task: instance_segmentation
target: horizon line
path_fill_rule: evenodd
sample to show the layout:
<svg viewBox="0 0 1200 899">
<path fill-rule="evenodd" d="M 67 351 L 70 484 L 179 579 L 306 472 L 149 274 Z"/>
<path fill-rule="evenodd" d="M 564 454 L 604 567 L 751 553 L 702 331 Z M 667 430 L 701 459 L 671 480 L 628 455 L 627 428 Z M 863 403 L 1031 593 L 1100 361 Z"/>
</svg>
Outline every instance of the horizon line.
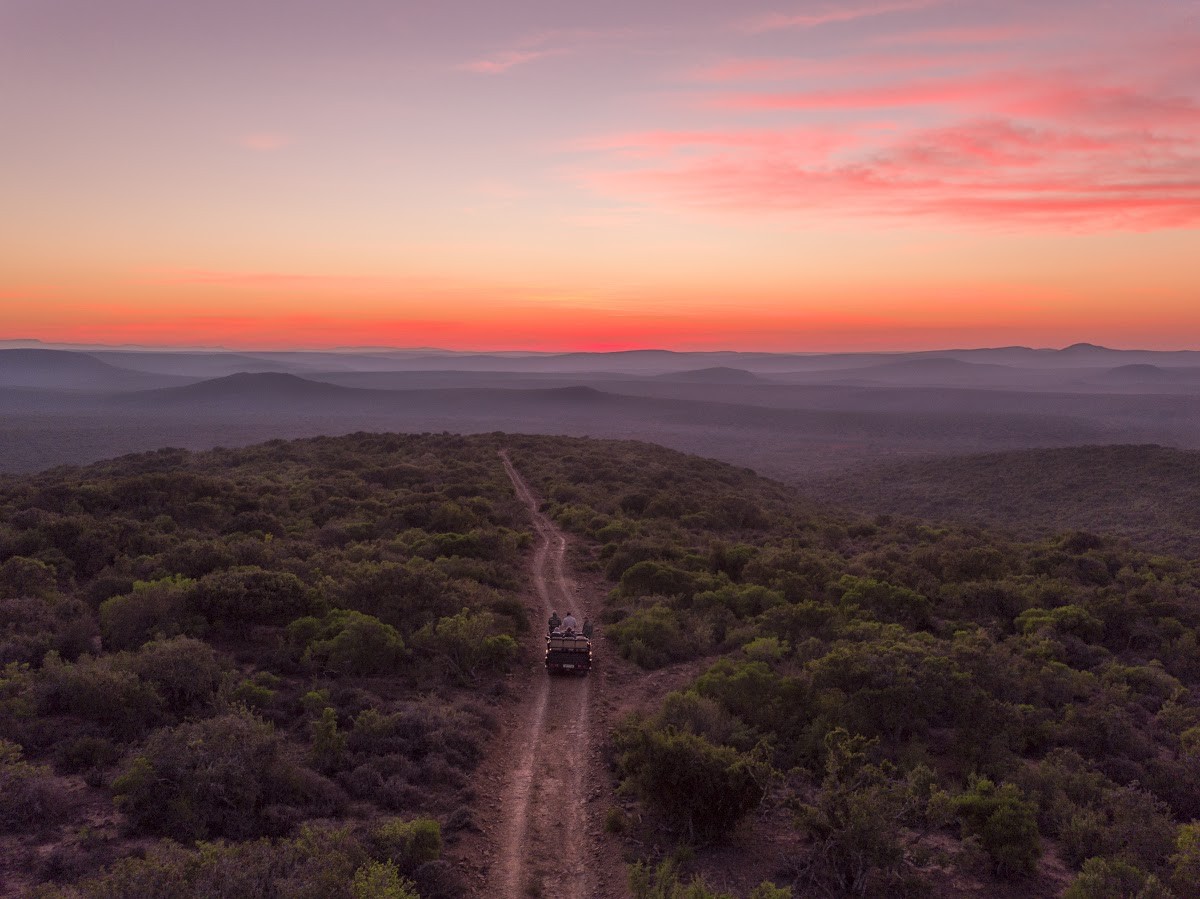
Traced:
<svg viewBox="0 0 1200 899">
<path fill-rule="evenodd" d="M 975 346 L 949 346 L 933 349 L 900 348 L 890 349 L 869 349 L 847 348 L 832 350 L 762 350 L 729 348 L 682 350 L 651 346 L 606 350 L 579 349 L 541 350 L 524 348 L 488 349 L 457 349 L 423 346 L 414 347 L 369 345 L 322 347 L 301 345 L 285 347 L 230 347 L 222 345 L 156 344 L 130 343 L 115 344 L 44 340 L 40 338 L 0 338 L 0 349 L 48 349 L 150 352 L 246 354 L 297 353 L 332 354 L 347 353 L 421 353 L 463 356 L 513 356 L 550 357 L 568 355 L 584 355 L 607 356 L 641 353 L 658 353 L 684 356 L 717 354 L 773 356 L 904 355 L 946 352 L 973 352 L 1015 350 L 1026 350 L 1036 352 L 1064 352 L 1070 350 L 1093 350 L 1115 352 L 1172 353 L 1200 352 L 1200 348 L 1150 349 L 1137 346 L 1118 347 L 1081 341 L 1059 347 L 1018 344 Z"/>
</svg>

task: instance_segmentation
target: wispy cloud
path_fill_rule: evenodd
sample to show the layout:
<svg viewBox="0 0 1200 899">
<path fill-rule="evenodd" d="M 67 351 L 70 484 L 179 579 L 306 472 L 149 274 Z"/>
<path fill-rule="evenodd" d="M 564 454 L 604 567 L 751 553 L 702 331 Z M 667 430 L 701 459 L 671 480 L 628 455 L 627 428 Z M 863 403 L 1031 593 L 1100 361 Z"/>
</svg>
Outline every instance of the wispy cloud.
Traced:
<svg viewBox="0 0 1200 899">
<path fill-rule="evenodd" d="M 569 52 L 561 47 L 552 49 L 514 50 L 500 52 L 490 56 L 484 57 L 461 64 L 458 69 L 478 74 L 495 75 L 502 74 L 516 67 L 547 57 L 563 55 Z"/>
<path fill-rule="evenodd" d="M 1024 25 L 989 25 L 931 28 L 895 32 L 872 36 L 866 42 L 879 46 L 936 45 L 961 46 L 965 45 L 994 44 L 1043 36 L 1049 33 L 1048 29 Z"/>
<path fill-rule="evenodd" d="M 595 139 L 579 149 L 600 154 L 580 179 L 607 197 L 718 211 L 826 216 L 831 213 L 897 220 L 925 217 L 1002 227 L 1043 225 L 1081 230 L 1145 230 L 1200 226 L 1200 85 L 1172 75 L 1184 70 L 1167 62 L 1164 70 L 1128 72 L 1074 71 L 982 72 L 969 77 L 924 77 L 818 91 L 722 94 L 711 105 L 740 115 L 788 113 L 805 121 L 780 129 L 715 128 L 704 131 L 633 132 Z M 881 110 L 892 118 L 880 125 Z"/>
<path fill-rule="evenodd" d="M 629 29 L 548 28 L 527 35 L 513 43 L 510 47 L 486 54 L 457 66 L 457 70 L 487 75 L 503 74 L 517 67 L 549 57 L 572 55 L 592 46 L 627 40 L 637 36 L 639 32 Z"/>
<path fill-rule="evenodd" d="M 939 5 L 946 0 L 891 0 L 886 2 L 863 5 L 846 4 L 825 6 L 817 10 L 790 13 L 778 12 L 765 13 L 739 23 L 740 30 L 755 33 L 794 29 L 810 29 L 829 24 L 842 23 L 900 12 L 920 10 Z"/>
<path fill-rule="evenodd" d="M 784 58 L 770 57 L 725 59 L 694 70 L 686 74 L 686 80 L 702 83 L 774 82 L 888 75 L 892 76 L 915 71 L 945 69 L 962 65 L 978 65 L 982 58 L 978 52 L 964 53 L 852 54 L 821 58 Z"/>
</svg>

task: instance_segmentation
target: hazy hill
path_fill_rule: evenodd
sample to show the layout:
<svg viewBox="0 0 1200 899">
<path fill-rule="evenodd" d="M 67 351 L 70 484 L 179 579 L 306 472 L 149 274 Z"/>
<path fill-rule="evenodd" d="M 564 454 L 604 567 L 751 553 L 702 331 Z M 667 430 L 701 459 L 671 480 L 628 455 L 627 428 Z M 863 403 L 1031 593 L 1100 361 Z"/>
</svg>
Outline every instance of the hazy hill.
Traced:
<svg viewBox="0 0 1200 899">
<path fill-rule="evenodd" d="M 360 403 L 367 400 L 376 392 L 308 380 L 293 374 L 275 372 L 237 373 L 184 386 L 160 389 L 131 395 L 121 399 L 130 404 L 161 406 L 215 406 L 230 409 L 258 408 L 283 409 L 302 404 L 326 407 L 341 402 Z"/>
<path fill-rule="evenodd" d="M 1167 368 L 1147 363 L 1134 363 L 1116 367 L 1103 372 L 1091 378 L 1096 382 L 1112 386 L 1124 386 L 1147 387 L 1196 385 L 1200 387 L 1200 368 L 1189 367 Z"/>
<path fill-rule="evenodd" d="M 183 383 L 189 379 L 172 375 L 153 375 L 116 366 L 85 353 L 37 348 L 0 349 L 0 387 L 17 387 L 47 389 L 100 391 L 133 390 Z"/>
<path fill-rule="evenodd" d="M 757 384 L 764 383 L 764 379 L 747 370 L 722 366 L 715 366 L 706 368 L 680 372 L 669 373 L 657 376 L 658 380 L 707 384 L 708 383 L 722 383 Z"/>
<path fill-rule="evenodd" d="M 290 360 L 266 357 L 253 354 L 229 352 L 194 351 L 154 351 L 150 350 L 124 351 L 105 350 L 96 353 L 97 357 L 112 364 L 133 370 L 152 373 L 184 375 L 195 378 L 213 378 L 241 372 L 295 371 L 305 368 Z"/>
<path fill-rule="evenodd" d="M 1156 445 L 1122 445 L 1043 449 L 931 459 L 858 469 L 812 485 L 811 492 L 820 498 L 870 512 L 915 515 L 923 518 L 1002 526 L 1018 534 L 1035 536 L 1075 529 L 1126 536 L 1136 544 L 1154 550 L 1200 555 L 1200 452 L 1174 449 Z"/>
</svg>

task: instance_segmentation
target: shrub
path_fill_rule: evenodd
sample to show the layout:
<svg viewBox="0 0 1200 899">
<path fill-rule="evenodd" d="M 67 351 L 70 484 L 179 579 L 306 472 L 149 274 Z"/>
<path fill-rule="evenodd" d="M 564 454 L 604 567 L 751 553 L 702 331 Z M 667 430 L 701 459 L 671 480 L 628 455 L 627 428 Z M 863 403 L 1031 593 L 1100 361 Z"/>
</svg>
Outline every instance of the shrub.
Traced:
<svg viewBox="0 0 1200 899">
<path fill-rule="evenodd" d="M 784 599 L 779 592 L 757 585 L 726 585 L 717 589 L 697 593 L 692 603 L 699 608 L 715 607 L 728 609 L 738 618 L 752 617 L 784 603 Z"/>
<path fill-rule="evenodd" d="M 687 625 L 682 615 L 663 603 L 636 610 L 623 620 L 609 627 L 609 636 L 615 641 L 622 656 L 643 668 L 652 669 L 697 656 L 708 646 L 708 640 Z"/>
<path fill-rule="evenodd" d="M 352 899 L 419 899 L 412 882 L 401 876 L 393 862 L 382 862 L 372 861 L 355 872 L 352 887 Z"/>
<path fill-rule="evenodd" d="M 163 699 L 170 710 L 178 714 L 189 712 L 211 699 L 217 691 L 226 668 L 211 646 L 204 642 L 188 637 L 180 636 L 169 639 L 153 641 L 143 646 L 137 653 L 125 658 L 123 664 L 152 686 Z"/>
<path fill-rule="evenodd" d="M 624 810 L 616 806 L 610 806 L 605 814 L 604 823 L 604 832 L 611 834 L 623 834 L 629 827 L 629 820 Z"/>
<path fill-rule="evenodd" d="M 31 764 L 24 760 L 21 746 L 0 738 L 0 833 L 34 829 L 54 822 L 60 817 L 65 805 L 65 796 L 58 787 L 48 767 Z"/>
<path fill-rule="evenodd" d="M 1182 893 L 1200 883 L 1200 822 L 1193 822 L 1180 827 L 1175 846 L 1176 852 L 1169 858 L 1173 871 L 1173 882 Z"/>
<path fill-rule="evenodd" d="M 635 724 L 625 727 L 617 736 L 620 768 L 635 786 L 646 802 L 685 828 L 690 838 L 711 841 L 726 837 L 742 818 L 758 805 L 765 793 L 766 768 L 750 756 L 727 746 L 716 746 L 704 738 L 687 732 L 665 731 Z"/>
<path fill-rule="evenodd" d="M 439 619 L 436 623 L 425 627 L 414 636 L 414 641 L 426 652 L 442 660 L 461 683 L 471 682 L 481 673 L 502 671 L 510 664 L 518 649 L 516 642 L 510 635 L 496 632 L 498 626 L 494 613 L 484 611 L 474 612 L 465 608 L 456 615 Z"/>
<path fill-rule="evenodd" d="M 628 867 L 628 883 L 633 899 L 736 899 L 732 894 L 714 892 L 699 875 L 685 883 L 681 880 L 677 862 L 666 860 L 653 869 L 641 861 Z M 792 899 L 791 887 L 780 888 L 769 882 L 763 882 L 748 895 L 748 899 Z"/>
<path fill-rule="evenodd" d="M 371 834 L 371 842 L 375 855 L 394 862 L 401 872 L 412 873 L 422 865 L 440 858 L 442 847 L 441 828 L 437 821 L 429 818 L 419 818 L 408 821 L 394 818 L 376 827 Z"/>
<path fill-rule="evenodd" d="M 932 603 L 928 598 L 911 589 L 868 578 L 859 578 L 847 575 L 838 582 L 837 588 L 842 591 L 841 600 L 842 605 L 858 606 L 868 609 L 882 620 L 899 622 L 914 626 L 924 626 L 928 621 L 932 608 Z"/>
<path fill-rule="evenodd" d="M 44 715 L 72 715 L 100 726 L 114 737 L 127 740 L 138 736 L 162 719 L 163 699 L 151 685 L 143 681 L 133 672 L 121 666 L 117 658 L 109 656 L 98 658 L 83 656 L 73 663 L 65 663 L 54 653 L 49 653 L 35 681 L 33 692 L 38 712 Z"/>
<path fill-rule="evenodd" d="M 370 676 L 393 673 L 406 656 L 406 647 L 396 628 L 372 616 L 356 611 L 339 609 L 331 612 L 322 619 L 307 617 L 298 619 L 288 626 L 288 640 L 302 649 L 302 661 L 308 666 L 333 674 Z"/>
<path fill-rule="evenodd" d="M 217 897 L 254 897 L 258 899 L 354 899 L 353 886 L 356 873 L 370 862 L 369 855 L 348 830 L 303 828 L 296 838 L 274 842 L 264 839 L 228 844 L 223 842 L 203 843 L 189 849 L 167 839 L 151 845 L 144 857 L 129 857 L 118 862 L 107 871 L 78 884 L 68 893 L 52 893 L 47 899 L 165 899 L 213 899 Z"/>
<path fill-rule="evenodd" d="M 155 636 L 170 636 L 186 631 L 197 630 L 185 621 L 188 598 L 195 587 L 194 581 L 180 577 L 172 577 L 150 582 L 135 582 L 132 592 L 104 600 L 99 609 L 101 632 L 106 649 L 134 649 Z"/>
<path fill-rule="evenodd" d="M 57 592 L 57 579 L 55 569 L 41 560 L 15 555 L 6 559 L 0 566 L 0 598 L 18 598 L 22 597 L 49 598 Z"/>
<path fill-rule="evenodd" d="M 336 709 L 326 706 L 312 725 L 312 745 L 310 755 L 311 763 L 319 769 L 328 773 L 338 768 L 345 754 L 348 737 L 338 729 Z"/>
<path fill-rule="evenodd" d="M 265 570 L 256 566 L 245 566 L 211 573 L 199 581 L 189 600 L 190 606 L 211 623 L 226 626 L 246 624 L 284 624 L 312 611 L 317 604 L 316 596 L 292 573 Z"/>
<path fill-rule="evenodd" d="M 973 778 L 969 790 L 954 799 L 953 808 L 960 820 L 963 837 L 975 837 L 990 857 L 998 874 L 1005 876 L 1029 874 L 1034 871 L 1041 853 L 1041 848 L 1034 803 L 1024 799 L 1019 789 L 1013 784 L 1006 783 L 998 786 L 986 778 Z"/>
<path fill-rule="evenodd" d="M 1173 899 L 1171 892 L 1155 877 L 1121 860 L 1096 857 L 1086 860 L 1081 871 L 1063 895 L 1063 899 Z"/>
<path fill-rule="evenodd" d="M 288 799 L 294 764 L 284 755 L 281 742 L 271 725 L 244 710 L 156 731 L 114 784 L 117 804 L 141 830 L 187 840 L 224 836 L 239 839 L 260 835 L 271 828 L 267 807 Z"/>
<path fill-rule="evenodd" d="M 696 592 L 700 579 L 694 574 L 665 563 L 651 560 L 646 560 L 635 563 L 621 574 L 619 582 L 621 594 L 625 596 L 644 596 L 655 595 L 667 597 L 690 597 Z"/>
<path fill-rule="evenodd" d="M 905 856 L 897 825 L 920 804 L 906 782 L 898 778 L 892 766 L 870 764 L 866 753 L 877 741 L 850 734 L 843 728 L 837 728 L 825 736 L 825 775 L 811 803 L 800 807 L 800 821 L 816 843 L 810 859 L 810 873 L 821 886 L 832 886 L 837 894 L 866 895 L 880 892 L 878 880 L 894 879 Z"/>
</svg>

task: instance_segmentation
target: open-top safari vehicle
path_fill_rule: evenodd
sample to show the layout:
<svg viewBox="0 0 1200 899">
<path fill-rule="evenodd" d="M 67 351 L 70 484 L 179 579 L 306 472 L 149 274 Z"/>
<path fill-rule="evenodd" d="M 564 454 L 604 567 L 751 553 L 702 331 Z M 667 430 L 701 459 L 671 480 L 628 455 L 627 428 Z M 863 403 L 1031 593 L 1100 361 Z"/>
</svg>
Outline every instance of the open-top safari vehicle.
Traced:
<svg viewBox="0 0 1200 899">
<path fill-rule="evenodd" d="M 591 641 L 583 635 L 568 633 L 566 634 L 551 634 L 547 636 L 545 664 L 548 673 L 587 673 L 591 667 Z"/>
</svg>

